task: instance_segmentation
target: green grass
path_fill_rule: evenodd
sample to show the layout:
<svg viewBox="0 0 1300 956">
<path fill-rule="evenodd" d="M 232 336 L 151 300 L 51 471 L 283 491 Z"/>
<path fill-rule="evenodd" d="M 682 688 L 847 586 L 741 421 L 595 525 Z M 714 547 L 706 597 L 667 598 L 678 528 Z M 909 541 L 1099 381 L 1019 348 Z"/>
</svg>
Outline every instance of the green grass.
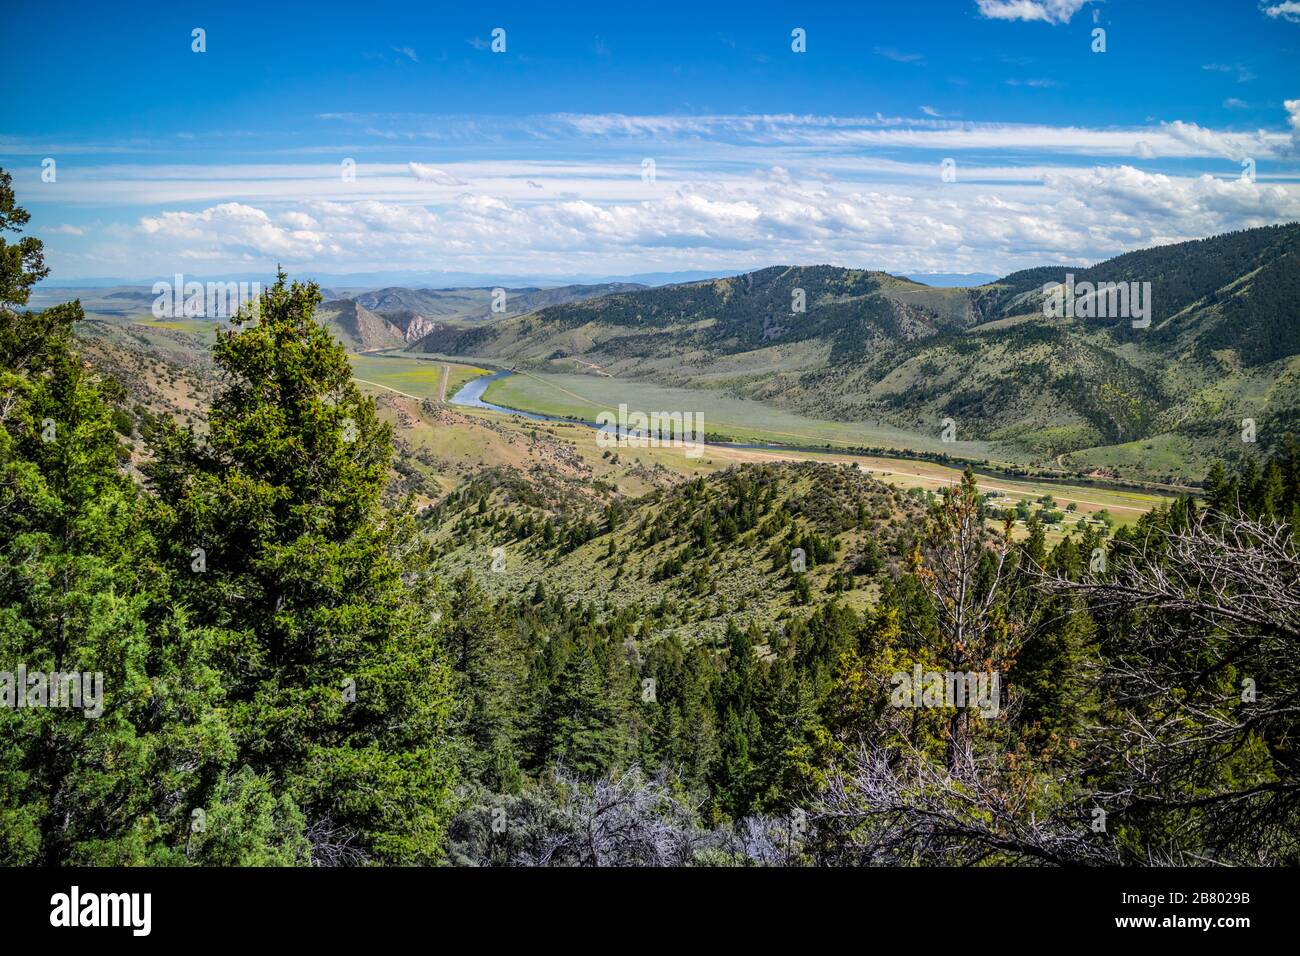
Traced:
<svg viewBox="0 0 1300 956">
<path fill-rule="evenodd" d="M 890 448 L 941 453 L 975 459 L 989 458 L 991 446 L 981 441 L 942 443 L 937 420 L 933 435 L 916 434 L 886 425 L 821 421 L 745 399 L 734 398 L 718 391 L 665 387 L 634 380 L 589 376 L 522 373 L 493 382 L 486 391 L 485 401 L 532 412 L 593 421 L 601 410 L 616 412 L 621 402 L 634 411 L 701 412 L 706 433 L 735 440 L 816 446 Z"/>
<path fill-rule="evenodd" d="M 491 373 L 487 370 L 474 366 L 467 366 L 450 364 L 450 375 L 447 386 L 446 395 L 448 399 L 462 386 L 468 381 Z"/>
<path fill-rule="evenodd" d="M 1089 448 L 1065 456 L 1063 460 L 1068 465 L 1081 471 L 1097 469 L 1125 473 L 1140 471 L 1153 475 L 1204 474 L 1204 467 L 1198 469 L 1194 466 L 1199 460 L 1195 447 L 1185 437 L 1175 434 L 1164 434 L 1126 443 Z"/>
<path fill-rule="evenodd" d="M 463 384 L 472 379 L 489 373 L 484 369 L 472 366 L 404 358 L 390 358 L 373 355 L 348 354 L 348 359 L 352 365 L 354 377 L 358 380 L 419 398 L 439 399 L 446 365 L 450 370 L 447 391 L 448 398 Z"/>
<path fill-rule="evenodd" d="M 199 335 L 209 336 L 214 334 L 221 325 L 215 322 L 202 320 L 186 319 L 179 320 L 146 319 L 134 321 L 134 324 L 160 329 L 186 332 Z"/>
<path fill-rule="evenodd" d="M 361 381 L 375 384 L 420 398 L 438 399 L 444 372 L 441 364 L 423 363 L 351 354 L 347 357 L 352 364 L 354 377 Z"/>
</svg>

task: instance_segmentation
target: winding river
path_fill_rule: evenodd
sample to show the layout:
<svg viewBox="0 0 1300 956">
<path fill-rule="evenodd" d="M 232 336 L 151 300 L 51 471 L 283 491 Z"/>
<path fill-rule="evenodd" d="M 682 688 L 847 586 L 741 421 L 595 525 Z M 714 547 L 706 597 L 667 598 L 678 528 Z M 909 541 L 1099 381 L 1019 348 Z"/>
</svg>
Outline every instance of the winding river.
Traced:
<svg viewBox="0 0 1300 956">
<path fill-rule="evenodd" d="M 450 404 L 491 410 L 514 415 L 537 421 L 550 421 L 582 425 L 597 429 L 603 427 L 595 422 L 525 411 L 484 401 L 482 397 L 491 382 L 517 374 L 508 370 L 501 370 L 491 374 L 474 378 L 462 385 L 448 400 Z M 859 453 L 823 446 L 806 446 L 756 442 L 750 443 L 714 441 L 704 441 L 704 445 L 727 448 L 778 451 L 797 451 L 854 455 Z M 626 434 L 621 427 L 617 430 L 620 435 Z"/>
<path fill-rule="evenodd" d="M 567 419 L 519 410 L 486 402 L 481 398 L 492 382 L 515 374 L 508 370 L 502 370 L 491 374 L 474 378 L 462 385 L 448 400 L 451 404 L 492 410 L 520 416 L 533 420 L 544 421 L 572 421 Z"/>
</svg>

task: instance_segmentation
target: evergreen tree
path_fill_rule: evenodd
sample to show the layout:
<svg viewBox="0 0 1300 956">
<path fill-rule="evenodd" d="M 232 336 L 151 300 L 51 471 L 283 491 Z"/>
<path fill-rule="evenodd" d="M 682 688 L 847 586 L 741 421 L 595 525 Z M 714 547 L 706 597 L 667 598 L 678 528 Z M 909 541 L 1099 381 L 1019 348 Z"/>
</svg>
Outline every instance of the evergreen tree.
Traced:
<svg viewBox="0 0 1300 956">
<path fill-rule="evenodd" d="M 458 681 L 459 733 L 465 746 L 460 764 L 467 773 L 499 792 L 517 792 L 521 782 L 519 747 L 521 706 L 527 674 L 516 630 L 509 627 L 506 609 L 494 607 L 472 577 L 466 573 L 456 582 L 446 643 Z"/>
<path fill-rule="evenodd" d="M 157 525 L 171 546 L 170 567 L 183 576 L 182 594 L 198 620 L 227 634 L 224 658 L 240 760 L 272 778 L 276 793 L 287 795 L 301 808 L 318 854 L 328 856 L 341 846 L 359 846 L 368 860 L 408 864 L 438 860 L 454 777 L 450 730 L 452 682 L 441 643 L 437 595 L 420 574 L 431 558 L 416 531 L 409 508 L 388 511 L 380 502 L 392 456 L 391 431 L 355 386 L 344 350 L 312 316 L 322 297 L 314 284 L 289 283 L 282 272 L 275 284 L 218 339 L 213 355 L 226 383 L 213 404 L 206 438 L 169 424 L 160 430 L 148 476 L 160 502 Z M 403 572 L 416 573 L 414 585 L 403 582 Z"/>
<path fill-rule="evenodd" d="M 544 736 L 543 758 L 546 763 L 559 764 L 581 777 L 596 777 L 618 766 L 625 752 L 617 710 L 607 693 L 600 664 L 581 641 L 569 656 L 542 713 L 542 732 Z"/>
<path fill-rule="evenodd" d="M 210 661 L 211 635 L 195 630 L 184 610 L 169 605 L 167 572 L 159 566 L 137 487 L 119 467 L 119 444 L 100 380 L 74 351 L 72 329 L 83 313 L 76 302 L 37 313 L 19 312 L 34 279 L 45 275 L 39 241 L 29 237 L 12 246 L 0 237 L 0 670 L 11 676 L 5 708 L 0 708 L 0 863 L 117 865 L 184 862 L 179 853 L 189 828 L 191 810 L 203 807 L 206 778 L 221 771 L 234 754 L 230 734 L 216 708 L 223 694 Z M 28 219 L 15 205 L 8 174 L 0 170 L 0 229 L 17 229 Z M 49 674 L 78 675 L 81 708 L 58 705 L 76 701 L 68 687 L 60 699 Z M 28 686 L 15 683 L 19 667 L 47 676 Z M 15 709 L 18 695 L 41 706 Z"/>
</svg>

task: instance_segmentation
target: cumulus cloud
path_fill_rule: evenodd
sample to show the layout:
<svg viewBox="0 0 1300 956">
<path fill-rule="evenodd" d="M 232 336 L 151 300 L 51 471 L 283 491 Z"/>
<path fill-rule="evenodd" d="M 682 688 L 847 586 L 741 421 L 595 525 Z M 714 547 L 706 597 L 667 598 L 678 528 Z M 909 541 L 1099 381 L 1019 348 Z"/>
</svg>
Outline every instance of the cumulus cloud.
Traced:
<svg viewBox="0 0 1300 956">
<path fill-rule="evenodd" d="M 779 166 L 756 176 L 720 178 L 668 188 L 651 187 L 639 202 L 612 202 L 572 196 L 538 203 L 465 192 L 435 207 L 376 201 L 316 201 L 284 213 L 228 202 L 197 212 L 168 211 L 141 219 L 138 229 L 159 255 L 242 262 L 259 260 L 337 269 L 430 267 L 478 270 L 524 268 L 535 274 L 706 267 L 712 263 L 734 267 L 817 261 L 896 270 L 937 269 L 979 271 L 1085 258 L 1102 259 L 1133 248 L 1300 217 L 1300 195 L 1279 185 L 1258 184 L 1247 179 L 1155 174 L 1124 165 L 1047 171 L 1039 184 L 945 186 L 935 171 L 926 183 L 881 185 L 795 177 Z"/>
<path fill-rule="evenodd" d="M 1044 181 L 1049 188 L 1086 208 L 1093 223 L 1109 222 L 1114 227 L 1144 226 L 1146 236 L 1166 234 L 1203 235 L 1300 218 L 1300 197 L 1278 185 L 1261 185 L 1244 176 L 1225 179 L 1208 175 L 1181 177 L 1150 173 L 1129 166 L 1097 167 L 1089 171 L 1049 174 Z"/>
<path fill-rule="evenodd" d="M 300 228 L 305 219 L 291 213 L 277 222 L 265 210 L 239 203 L 223 203 L 198 212 L 165 211 L 155 216 L 142 217 L 138 228 L 142 235 L 169 245 L 184 244 L 193 252 L 202 250 L 279 258 L 291 261 L 303 261 L 312 256 L 338 254 L 343 248 L 324 232 L 308 228 Z"/>
<path fill-rule="evenodd" d="M 1258 155 L 1267 149 L 1257 138 L 1239 134 L 1222 134 L 1189 122 L 1176 120 L 1161 124 L 1169 135 L 1180 142 L 1196 147 L 1203 151 L 1237 161 L 1252 155 Z"/>
<path fill-rule="evenodd" d="M 976 0 L 979 12 L 984 18 L 1014 21 L 1036 21 L 1058 24 L 1067 23 L 1089 0 Z"/>
</svg>

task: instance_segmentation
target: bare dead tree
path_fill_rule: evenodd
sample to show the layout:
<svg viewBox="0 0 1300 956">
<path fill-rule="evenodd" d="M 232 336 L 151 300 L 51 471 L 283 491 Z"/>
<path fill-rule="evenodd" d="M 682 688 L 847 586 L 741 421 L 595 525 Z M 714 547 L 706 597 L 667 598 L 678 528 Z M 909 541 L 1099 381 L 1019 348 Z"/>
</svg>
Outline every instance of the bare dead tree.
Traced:
<svg viewBox="0 0 1300 956">
<path fill-rule="evenodd" d="M 683 801 L 660 778 L 647 779 L 638 766 L 618 775 L 586 784 L 562 772 L 557 772 L 557 783 L 565 794 L 561 812 L 568 825 L 546 833 L 535 850 L 525 853 L 517 862 L 523 865 L 546 866 L 681 866 L 690 864 L 701 849 L 718 844 L 717 834 L 698 828 L 698 808 Z"/>
<path fill-rule="evenodd" d="M 1106 627 L 1102 688 L 1112 706 L 1106 724 L 1090 730 L 1088 744 L 1096 778 L 1105 781 L 1095 797 L 1113 818 L 1161 815 L 1170 831 L 1168 852 L 1179 861 L 1259 863 L 1295 860 L 1300 852 L 1300 553 L 1289 525 L 1208 512 L 1193 516 L 1184 527 L 1153 531 L 1115 557 L 1109 574 L 1087 576 L 1081 581 L 1044 576 L 1044 585 L 1057 593 L 1081 594 Z"/>
<path fill-rule="evenodd" d="M 358 838 L 354 832 L 336 825 L 326 816 L 311 821 L 306 828 L 305 835 L 311 847 L 310 865 L 316 867 L 340 867 L 365 865 L 369 860 L 367 854 L 355 844 Z"/>
<path fill-rule="evenodd" d="M 1011 667 L 1019 648 L 1019 637 L 1011 623 L 998 610 L 998 604 L 1007 597 L 1007 575 L 1012 548 L 1009 524 L 1000 535 L 990 535 L 981 510 L 978 489 L 973 476 L 968 472 L 957 486 L 946 489 L 943 499 L 932 511 L 927 521 L 924 552 L 918 547 L 911 559 L 913 570 L 933 598 L 937 611 L 941 656 L 951 671 L 1005 671 Z M 958 708 L 949 719 L 947 752 L 950 768 L 956 772 L 958 762 L 968 751 L 964 741 L 969 729 L 969 711 Z M 985 561 L 992 559 L 992 575 L 983 575 Z"/>
<path fill-rule="evenodd" d="M 988 862 L 1035 865 L 1103 865 L 1118 862 L 1118 854 L 1110 838 L 1094 829 L 1087 804 L 1079 799 L 1051 803 L 1053 792 L 1069 783 L 1066 772 L 1054 781 L 1022 774 L 997 759 L 968 750 L 954 768 L 937 764 L 931 757 L 907 745 L 887 746 L 863 743 L 833 777 L 811 811 L 821 845 L 827 848 L 828 862 L 839 865 L 974 865 Z"/>
</svg>

